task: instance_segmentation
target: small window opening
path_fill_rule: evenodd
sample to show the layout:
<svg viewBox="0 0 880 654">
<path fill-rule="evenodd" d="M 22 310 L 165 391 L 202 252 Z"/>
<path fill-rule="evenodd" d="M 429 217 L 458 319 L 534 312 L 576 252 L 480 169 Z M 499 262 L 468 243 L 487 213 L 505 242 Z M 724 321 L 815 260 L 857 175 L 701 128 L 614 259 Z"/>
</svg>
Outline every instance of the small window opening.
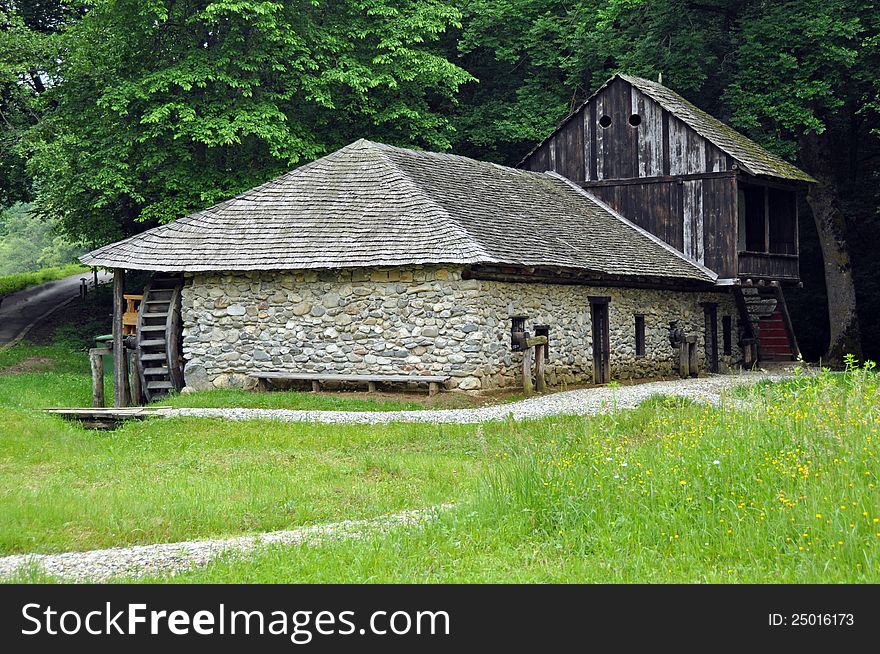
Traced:
<svg viewBox="0 0 880 654">
<path fill-rule="evenodd" d="M 645 357 L 645 317 L 642 315 L 635 315 L 635 348 L 637 357 Z"/>
<path fill-rule="evenodd" d="M 599 125 L 604 128 L 607 128 L 611 126 L 612 122 L 612 121 L 611 117 L 607 115 L 603 115 L 600 119 L 599 121 Z"/>
<path fill-rule="evenodd" d="M 521 315 L 514 316 L 511 316 L 511 347 L 512 351 L 516 352 L 524 350 L 524 345 L 525 341 L 528 337 L 528 333 L 525 329 L 525 323 L 529 316 Z"/>
<path fill-rule="evenodd" d="M 729 314 L 722 317 L 723 345 L 723 351 L 724 355 L 728 356 L 732 354 L 732 318 Z"/>
<path fill-rule="evenodd" d="M 642 119 L 641 118 L 639 114 L 632 114 L 629 118 L 628 122 L 632 127 L 636 127 L 640 125 Z"/>
</svg>

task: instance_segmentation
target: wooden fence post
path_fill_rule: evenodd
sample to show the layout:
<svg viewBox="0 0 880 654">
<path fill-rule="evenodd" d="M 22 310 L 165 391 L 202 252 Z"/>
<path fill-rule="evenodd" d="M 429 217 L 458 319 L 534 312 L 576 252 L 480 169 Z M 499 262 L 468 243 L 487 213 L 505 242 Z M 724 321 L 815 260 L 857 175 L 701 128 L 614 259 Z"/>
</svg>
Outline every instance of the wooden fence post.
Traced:
<svg viewBox="0 0 880 654">
<path fill-rule="evenodd" d="M 533 392 L 534 388 L 532 377 L 532 355 L 533 347 L 527 347 L 523 352 L 523 386 L 524 394 L 529 395 Z"/>
<path fill-rule="evenodd" d="M 104 386 L 104 373 L 103 354 L 107 353 L 107 350 L 102 348 L 93 348 L 89 350 L 92 378 L 92 407 L 105 407 Z"/>
<path fill-rule="evenodd" d="M 114 365 L 114 406 L 119 407 L 127 407 L 126 396 L 127 377 L 128 373 L 126 362 L 123 331 L 124 291 L 125 274 L 123 269 L 115 267 L 113 275 L 113 321 L 112 325 Z"/>
<path fill-rule="evenodd" d="M 131 401 L 133 405 L 139 406 L 144 404 L 144 398 L 141 385 L 141 381 L 138 369 L 136 353 L 134 349 L 126 349 L 126 357 L 128 361 L 128 365 L 130 381 Z"/>
<path fill-rule="evenodd" d="M 697 336 L 689 336 L 687 339 L 688 343 L 687 344 L 689 359 L 688 363 L 689 375 L 696 378 L 699 374 L 699 366 L 697 342 Z"/>
<path fill-rule="evenodd" d="M 545 345 L 535 345 L 536 390 L 540 393 L 546 392 L 545 369 Z"/>
<path fill-rule="evenodd" d="M 684 340 L 682 340 L 679 346 L 679 373 L 681 378 L 686 378 L 689 374 L 689 348 L 688 343 Z"/>
</svg>

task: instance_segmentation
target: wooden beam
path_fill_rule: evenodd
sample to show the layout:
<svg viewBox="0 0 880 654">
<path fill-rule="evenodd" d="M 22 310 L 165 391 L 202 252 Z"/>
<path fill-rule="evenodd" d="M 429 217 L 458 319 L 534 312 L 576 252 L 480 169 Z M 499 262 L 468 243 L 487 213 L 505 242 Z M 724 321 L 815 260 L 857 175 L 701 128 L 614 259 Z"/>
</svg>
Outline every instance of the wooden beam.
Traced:
<svg viewBox="0 0 880 654">
<path fill-rule="evenodd" d="M 127 371 L 123 333 L 124 293 L 125 273 L 123 269 L 115 268 L 113 275 L 113 321 L 112 325 L 113 339 L 114 369 L 114 405 L 119 408 L 127 406 L 126 399 Z"/>
<path fill-rule="evenodd" d="M 612 187 L 634 185 L 640 185 L 662 183 L 672 183 L 695 180 L 726 178 L 736 178 L 736 171 L 724 171 L 722 172 L 713 172 L 695 173 L 676 175 L 669 175 L 650 177 L 638 177 L 578 182 L 579 186 L 586 189 L 598 187 Z"/>
<path fill-rule="evenodd" d="M 92 378 L 92 407 L 101 408 L 105 407 L 104 384 L 104 373 L 103 354 L 109 354 L 109 350 L 102 348 L 93 348 L 89 350 L 89 354 Z"/>
<path fill-rule="evenodd" d="M 136 351 L 132 349 L 126 349 L 126 358 L 128 362 L 128 366 L 130 382 L 130 394 L 131 404 L 139 406 L 144 404 L 144 398 L 139 371 L 138 369 Z"/>
<path fill-rule="evenodd" d="M 526 348 L 523 353 L 523 386 L 524 394 L 528 395 L 532 394 L 534 387 L 532 377 L 532 348 Z"/>
<path fill-rule="evenodd" d="M 539 344 L 534 347 L 535 357 L 536 390 L 540 393 L 546 392 L 545 369 L 545 365 L 544 344 Z"/>
<path fill-rule="evenodd" d="M 765 185 L 764 188 L 764 252 L 770 254 L 770 221 L 769 198 L 769 190 Z"/>
</svg>

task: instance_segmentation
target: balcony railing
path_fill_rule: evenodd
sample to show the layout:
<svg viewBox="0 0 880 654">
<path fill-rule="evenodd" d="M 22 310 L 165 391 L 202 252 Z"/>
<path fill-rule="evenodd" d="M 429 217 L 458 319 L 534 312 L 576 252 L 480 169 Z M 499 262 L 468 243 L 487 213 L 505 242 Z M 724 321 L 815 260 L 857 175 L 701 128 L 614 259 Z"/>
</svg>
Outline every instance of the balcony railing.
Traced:
<svg viewBox="0 0 880 654">
<path fill-rule="evenodd" d="M 799 273 L 798 254 L 788 254 L 753 252 L 739 252 L 738 259 L 738 276 L 744 277 L 767 278 L 765 279 L 799 281 Z"/>
</svg>

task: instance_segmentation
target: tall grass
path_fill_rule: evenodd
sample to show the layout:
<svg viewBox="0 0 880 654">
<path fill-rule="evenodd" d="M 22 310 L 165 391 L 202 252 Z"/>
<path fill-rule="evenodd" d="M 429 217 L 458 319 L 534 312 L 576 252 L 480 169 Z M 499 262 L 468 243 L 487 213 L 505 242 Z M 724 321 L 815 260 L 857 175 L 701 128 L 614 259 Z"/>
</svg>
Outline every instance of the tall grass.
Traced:
<svg viewBox="0 0 880 654">
<path fill-rule="evenodd" d="M 458 509 L 423 529 L 393 532 L 382 538 L 310 548 L 274 548 L 248 561 L 225 560 L 181 577 L 180 581 L 505 582 L 513 581 L 704 582 L 859 582 L 880 580 L 880 495 L 877 491 L 880 414 L 879 376 L 869 369 L 850 368 L 846 373 L 804 377 L 754 390 L 752 411 L 713 408 L 668 398 L 655 398 L 637 409 L 590 419 L 562 418 L 527 424 L 511 423 L 497 428 L 532 431 L 530 443 L 494 451 L 497 464 L 488 469 L 477 491 L 462 497 Z"/>
<path fill-rule="evenodd" d="M 33 272 L 16 273 L 0 277 L 0 298 L 12 293 L 34 286 L 64 278 L 88 270 L 88 268 L 79 264 L 70 264 L 65 266 L 46 268 Z"/>
</svg>

